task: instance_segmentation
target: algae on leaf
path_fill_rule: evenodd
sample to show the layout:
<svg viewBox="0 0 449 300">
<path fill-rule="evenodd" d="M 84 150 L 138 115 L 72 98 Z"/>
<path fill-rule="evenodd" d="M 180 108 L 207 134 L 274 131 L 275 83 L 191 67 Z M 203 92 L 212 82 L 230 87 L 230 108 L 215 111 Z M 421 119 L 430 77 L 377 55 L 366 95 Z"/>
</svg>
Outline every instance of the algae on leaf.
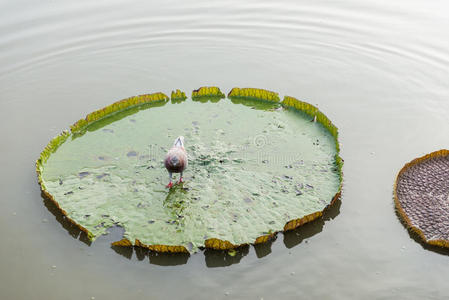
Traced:
<svg viewBox="0 0 449 300">
<path fill-rule="evenodd" d="M 279 102 L 280 100 L 278 94 L 278 93 L 262 89 L 250 88 L 238 88 L 236 87 L 231 90 L 228 95 L 229 98 L 237 98 L 252 99 L 270 101 L 275 102 Z"/>
<path fill-rule="evenodd" d="M 225 96 L 218 87 L 202 87 L 198 89 L 193 91 L 192 94 L 192 99 L 195 100 L 203 97 L 212 98 L 217 98 L 222 99 L 220 98 L 225 98 Z"/>
<path fill-rule="evenodd" d="M 171 101 L 174 102 L 181 102 L 187 99 L 186 94 L 180 90 L 178 88 L 176 91 L 172 91 L 171 94 Z"/>
<path fill-rule="evenodd" d="M 221 91 L 216 87 L 195 90 L 191 101 L 167 103 L 168 97 L 160 93 L 147 96 L 132 97 L 89 115 L 72 126 L 72 133 L 66 132 L 56 138 L 45 148 L 37 162 L 37 170 L 42 190 L 65 214 L 94 240 L 112 226 L 121 226 L 125 231 L 123 239 L 113 244 L 119 246 L 139 246 L 162 252 L 194 252 L 203 247 L 218 249 L 232 249 L 244 244 L 265 242 L 274 237 L 277 232 L 293 229 L 322 215 L 323 210 L 333 203 L 340 193 L 342 180 L 341 173 L 342 162 L 338 154 L 337 130 L 328 119 L 317 110 L 313 112 L 317 122 L 310 122 L 309 109 L 293 97 L 280 103 L 276 93 L 257 89 L 233 89 L 235 96 L 231 101 L 208 101 L 212 99 L 220 99 Z M 163 159 L 174 138 L 179 135 L 184 135 L 190 163 L 184 174 L 185 183 L 168 190 L 165 186 L 168 176 L 163 164 Z M 172 98 L 182 97 L 182 91 L 172 92 Z"/>
</svg>

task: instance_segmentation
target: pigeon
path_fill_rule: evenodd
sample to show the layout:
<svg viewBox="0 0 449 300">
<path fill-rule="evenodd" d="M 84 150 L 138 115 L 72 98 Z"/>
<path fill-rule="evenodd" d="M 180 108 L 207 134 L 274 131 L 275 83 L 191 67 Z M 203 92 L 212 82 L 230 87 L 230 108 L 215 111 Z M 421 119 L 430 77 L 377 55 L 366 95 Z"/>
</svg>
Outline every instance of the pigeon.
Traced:
<svg viewBox="0 0 449 300">
<path fill-rule="evenodd" d="M 170 188 L 173 186 L 172 179 L 172 173 L 180 173 L 180 177 L 178 183 L 182 183 L 183 181 L 182 176 L 184 171 L 188 164 L 188 160 L 186 151 L 184 147 L 184 136 L 179 136 L 174 142 L 174 143 L 170 150 L 168 151 L 164 161 L 165 166 L 169 174 L 169 184 L 165 187 Z"/>
</svg>

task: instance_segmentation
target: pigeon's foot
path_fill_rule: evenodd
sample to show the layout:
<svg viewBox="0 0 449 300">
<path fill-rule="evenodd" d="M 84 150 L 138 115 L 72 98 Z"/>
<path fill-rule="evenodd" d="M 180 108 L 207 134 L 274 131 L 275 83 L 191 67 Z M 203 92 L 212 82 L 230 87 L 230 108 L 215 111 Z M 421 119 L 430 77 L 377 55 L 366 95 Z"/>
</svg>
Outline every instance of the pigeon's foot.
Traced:
<svg viewBox="0 0 449 300">
<path fill-rule="evenodd" d="M 182 178 L 183 177 L 181 177 L 178 182 L 178 184 L 180 184 L 184 182 Z"/>
<path fill-rule="evenodd" d="M 173 183 L 171 182 L 169 182 L 166 186 L 166 188 L 170 188 L 169 189 L 173 187 Z"/>
</svg>

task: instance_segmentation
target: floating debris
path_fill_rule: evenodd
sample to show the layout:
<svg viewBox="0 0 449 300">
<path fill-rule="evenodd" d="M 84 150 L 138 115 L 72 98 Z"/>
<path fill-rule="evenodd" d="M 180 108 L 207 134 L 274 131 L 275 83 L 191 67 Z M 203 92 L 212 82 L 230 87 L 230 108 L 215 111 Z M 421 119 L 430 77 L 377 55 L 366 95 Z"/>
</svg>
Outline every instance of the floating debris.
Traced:
<svg viewBox="0 0 449 300">
<path fill-rule="evenodd" d="M 249 197 L 245 197 L 247 198 L 244 198 L 244 202 L 248 203 L 252 203 L 253 202 Z"/>
<path fill-rule="evenodd" d="M 127 153 L 127 157 L 135 157 L 139 154 L 135 151 L 130 151 Z"/>
<path fill-rule="evenodd" d="M 96 176 L 97 179 L 101 179 L 107 176 L 109 176 L 109 174 L 108 173 L 104 173 Z"/>
<path fill-rule="evenodd" d="M 81 172 L 77 175 L 81 178 L 83 178 L 89 175 L 91 173 L 87 172 Z"/>
</svg>

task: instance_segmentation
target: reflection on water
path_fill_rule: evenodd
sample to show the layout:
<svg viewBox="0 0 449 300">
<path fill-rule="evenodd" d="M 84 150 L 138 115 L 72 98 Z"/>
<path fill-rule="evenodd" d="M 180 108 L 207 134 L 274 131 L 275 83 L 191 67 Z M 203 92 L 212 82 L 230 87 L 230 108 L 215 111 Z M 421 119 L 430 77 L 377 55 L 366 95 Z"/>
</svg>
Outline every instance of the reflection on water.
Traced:
<svg viewBox="0 0 449 300">
<path fill-rule="evenodd" d="M 272 252 L 272 246 L 273 242 L 277 239 L 277 234 L 274 238 L 265 243 L 257 244 L 254 245 L 255 255 L 256 253 L 257 258 L 262 258 L 268 255 Z"/>
<path fill-rule="evenodd" d="M 128 259 L 132 259 L 134 253 L 137 260 L 140 261 L 144 261 L 148 260 L 150 264 L 153 264 L 161 266 L 173 266 L 186 264 L 188 260 L 190 255 L 187 253 L 160 253 L 148 250 L 148 249 L 140 247 L 127 247 L 111 246 L 112 249 L 117 253 Z"/>
<path fill-rule="evenodd" d="M 400 215 L 397 210 L 395 210 L 398 221 L 405 227 L 406 227 L 409 234 L 412 239 L 417 243 L 421 245 L 423 249 L 430 251 L 432 251 L 441 255 L 444 255 L 449 256 L 449 248 L 446 248 L 428 244 L 423 242 L 422 238 L 415 232 L 411 230 Z"/>
<path fill-rule="evenodd" d="M 284 233 L 284 244 L 287 248 L 291 248 L 299 244 L 305 240 L 322 231 L 326 221 L 331 220 L 338 216 L 340 212 L 341 200 L 337 198 L 337 201 L 324 212 L 323 217 L 316 220 L 312 222 L 304 224 L 303 226 L 299 227 L 294 230 Z"/>
<path fill-rule="evenodd" d="M 238 248 L 236 254 L 232 256 L 226 251 L 207 249 L 204 252 L 205 259 L 207 267 L 211 268 L 218 267 L 224 267 L 239 263 L 243 257 L 247 255 L 249 251 L 249 246 L 243 246 Z"/>
<path fill-rule="evenodd" d="M 48 210 L 56 219 L 62 226 L 74 239 L 78 239 L 87 245 L 91 245 L 91 242 L 88 237 L 86 233 L 80 230 L 79 227 L 72 222 L 68 219 L 66 217 L 56 205 L 53 201 L 49 200 L 42 192 L 41 194 L 42 199 L 45 206 Z"/>
</svg>

